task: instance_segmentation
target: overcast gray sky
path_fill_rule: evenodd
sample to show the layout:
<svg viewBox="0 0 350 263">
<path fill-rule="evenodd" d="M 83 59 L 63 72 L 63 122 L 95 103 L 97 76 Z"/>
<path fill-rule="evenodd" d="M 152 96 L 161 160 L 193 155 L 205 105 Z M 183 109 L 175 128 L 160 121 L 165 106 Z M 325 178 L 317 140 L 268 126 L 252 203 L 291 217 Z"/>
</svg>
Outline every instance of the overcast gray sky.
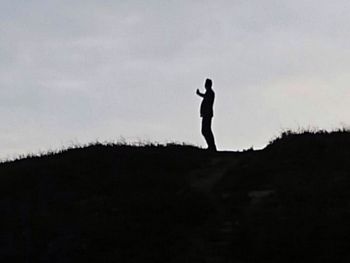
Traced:
<svg viewBox="0 0 350 263">
<path fill-rule="evenodd" d="M 57 148 L 74 143 L 85 143 L 96 140 L 117 140 L 123 137 L 128 141 L 145 140 L 162 142 L 177 141 L 205 145 L 200 133 L 199 98 L 194 94 L 197 87 L 202 89 L 205 78 L 212 78 L 216 95 L 213 126 L 218 148 L 222 150 L 237 150 L 250 147 L 261 148 L 284 129 L 313 128 L 331 129 L 350 125 L 350 15 L 350 0 L 246 0 L 216 1 L 178 0 L 174 1 L 62 0 L 0 0 L 0 112 L 1 116 L 0 143 L 0 157 L 13 156 L 17 154 Z"/>
</svg>

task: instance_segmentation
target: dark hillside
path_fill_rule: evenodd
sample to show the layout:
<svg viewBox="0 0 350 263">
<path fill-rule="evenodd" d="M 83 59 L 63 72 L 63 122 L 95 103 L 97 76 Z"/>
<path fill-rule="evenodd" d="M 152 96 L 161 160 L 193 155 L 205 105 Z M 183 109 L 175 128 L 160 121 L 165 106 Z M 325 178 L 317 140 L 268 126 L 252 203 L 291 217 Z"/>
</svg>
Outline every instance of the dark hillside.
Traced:
<svg viewBox="0 0 350 263">
<path fill-rule="evenodd" d="M 202 150 L 193 147 L 179 146 L 156 147 L 106 146 L 97 145 L 86 148 L 69 150 L 60 154 L 26 159 L 0 165 L 0 205 L 2 233 L 0 253 L 2 261 L 39 262 L 76 262 L 80 260 L 103 262 L 142 262 L 146 260 L 154 262 L 165 262 L 189 253 L 189 234 L 197 227 L 204 224 L 214 207 L 207 196 L 191 189 L 188 175 L 193 170 L 206 168 L 212 157 Z"/>
<path fill-rule="evenodd" d="M 57 154 L 0 164 L 0 211 L 1 215 L 0 256 L 2 262 L 219 262 L 348 262 L 350 258 L 350 161 L 350 135 L 345 132 L 321 133 L 285 134 L 261 151 L 208 153 L 195 147 L 174 145 L 134 147 L 130 146 L 109 146 L 97 145 L 79 149 L 73 149 Z"/>
<path fill-rule="evenodd" d="M 225 201 L 227 207 L 231 208 L 230 217 L 236 219 L 238 233 L 234 240 L 232 248 L 235 255 L 241 255 L 242 262 L 348 262 L 350 258 L 350 169 L 350 133 L 340 131 L 331 133 L 323 132 L 314 133 L 306 132 L 301 134 L 289 133 L 276 140 L 262 151 L 256 152 L 248 158 L 241 158 L 241 162 L 229 171 L 216 188 L 217 193 L 228 192 L 232 195 Z"/>
</svg>

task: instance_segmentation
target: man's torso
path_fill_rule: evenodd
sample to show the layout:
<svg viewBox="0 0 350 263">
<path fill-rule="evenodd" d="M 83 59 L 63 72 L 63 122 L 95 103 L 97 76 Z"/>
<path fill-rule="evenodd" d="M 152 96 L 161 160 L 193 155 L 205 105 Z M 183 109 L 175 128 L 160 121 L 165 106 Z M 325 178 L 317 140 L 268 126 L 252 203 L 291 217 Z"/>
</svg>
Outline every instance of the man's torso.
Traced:
<svg viewBox="0 0 350 263">
<path fill-rule="evenodd" d="M 202 101 L 200 109 L 200 113 L 201 117 L 213 117 L 213 107 L 215 96 L 215 94 L 213 90 L 207 90 Z"/>
</svg>

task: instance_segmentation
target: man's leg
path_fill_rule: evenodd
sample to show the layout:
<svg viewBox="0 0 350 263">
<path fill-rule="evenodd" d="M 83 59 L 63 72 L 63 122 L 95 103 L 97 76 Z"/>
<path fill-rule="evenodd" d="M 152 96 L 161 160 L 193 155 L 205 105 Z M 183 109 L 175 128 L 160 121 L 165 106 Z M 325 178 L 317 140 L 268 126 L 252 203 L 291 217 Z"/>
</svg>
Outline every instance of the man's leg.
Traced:
<svg viewBox="0 0 350 263">
<path fill-rule="evenodd" d="M 208 150 L 211 150 L 216 151 L 216 148 L 214 136 L 212 132 L 211 127 L 212 118 L 210 117 L 203 117 L 202 120 L 202 134 L 204 137 L 206 141 L 208 146 Z"/>
</svg>

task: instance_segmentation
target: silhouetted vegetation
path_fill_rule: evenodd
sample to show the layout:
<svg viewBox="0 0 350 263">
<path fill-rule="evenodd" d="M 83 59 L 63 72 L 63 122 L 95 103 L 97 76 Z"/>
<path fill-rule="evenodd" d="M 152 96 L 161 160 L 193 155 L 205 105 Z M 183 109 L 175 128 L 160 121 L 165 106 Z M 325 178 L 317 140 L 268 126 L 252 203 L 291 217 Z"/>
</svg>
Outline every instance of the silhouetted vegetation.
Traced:
<svg viewBox="0 0 350 263">
<path fill-rule="evenodd" d="M 269 144 L 264 150 L 239 152 L 208 152 L 193 146 L 171 144 L 167 145 L 145 145 L 141 146 L 97 144 L 36 157 L 31 157 L 0 164 L 0 211 L 1 215 L 0 258 L 4 262 L 226 262 L 347 262 L 350 258 L 350 195 L 349 191 L 350 185 L 350 133 L 344 130 L 333 132 L 286 132 Z"/>
</svg>

